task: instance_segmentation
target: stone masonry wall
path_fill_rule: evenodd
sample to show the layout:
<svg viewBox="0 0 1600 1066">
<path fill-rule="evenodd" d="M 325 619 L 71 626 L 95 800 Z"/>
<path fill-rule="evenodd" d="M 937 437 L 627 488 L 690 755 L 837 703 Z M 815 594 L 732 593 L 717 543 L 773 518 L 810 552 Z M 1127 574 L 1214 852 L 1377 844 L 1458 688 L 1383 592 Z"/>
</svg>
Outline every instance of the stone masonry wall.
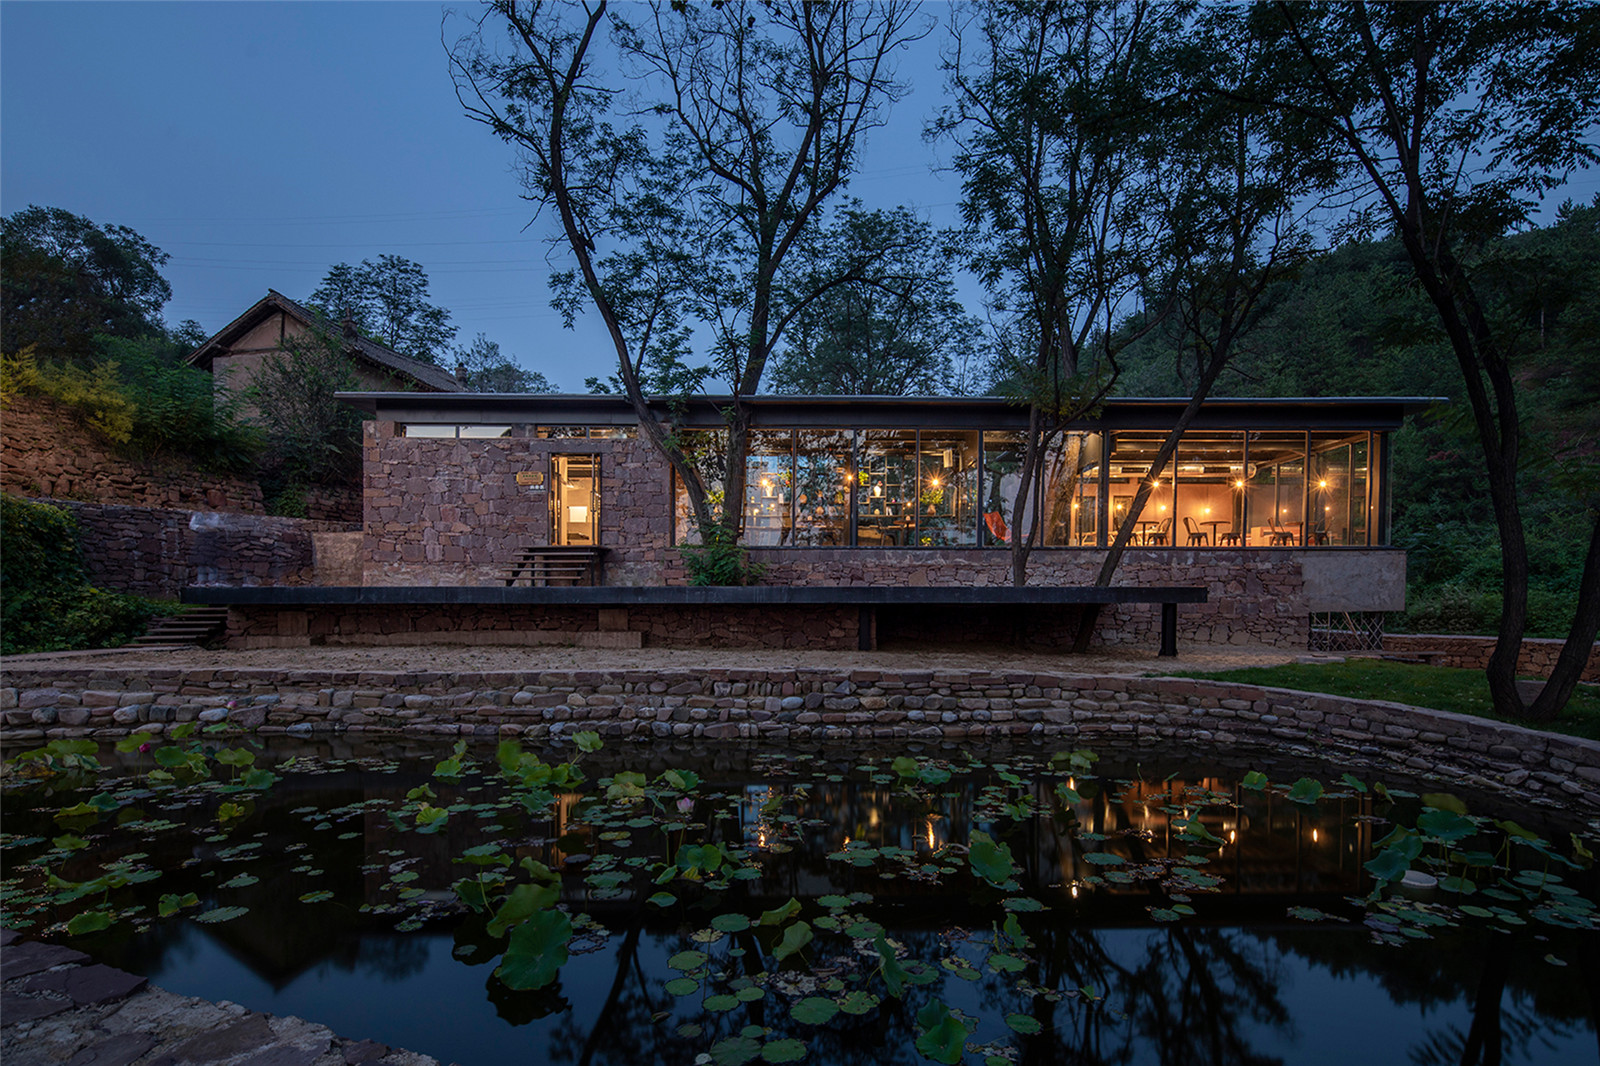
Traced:
<svg viewBox="0 0 1600 1066">
<path fill-rule="evenodd" d="M 0 743 L 78 736 L 108 739 L 134 733 L 161 734 L 186 721 L 229 721 L 258 733 L 389 733 L 541 738 L 591 728 L 610 738 L 699 737 L 707 740 L 822 741 L 857 744 L 916 739 L 967 742 L 1012 738 L 1052 738 L 1092 748 L 1098 739 L 1155 743 L 1174 739 L 1222 748 L 1262 749 L 1329 760 L 1331 772 L 1365 766 L 1397 768 L 1490 789 L 1511 790 L 1600 813 L 1600 744 L 1447 712 L 1208 680 L 946 671 L 911 672 L 732 669 L 459 673 L 83 667 L 13 669 L 0 690 Z"/>
<path fill-rule="evenodd" d="M 1435 660 L 1436 665 L 1480 670 L 1486 668 L 1497 642 L 1495 637 L 1456 635 L 1401 634 L 1384 634 L 1383 647 L 1385 652 L 1403 654 L 1438 652 L 1443 654 Z M 1545 677 L 1549 676 L 1564 645 L 1560 639 L 1530 639 L 1522 641 L 1516 669 L 1517 673 Z M 1600 641 L 1591 650 L 1581 680 L 1592 683 L 1600 682 Z"/>
<path fill-rule="evenodd" d="M 188 585 L 303 585 L 317 582 L 313 534 L 346 528 L 343 524 L 264 516 L 158 509 L 63 500 L 42 500 L 70 511 L 77 520 L 82 557 L 92 585 L 162 599 L 176 599 Z"/>
<path fill-rule="evenodd" d="M 486 439 L 437 439 L 396 437 L 394 423 L 367 423 L 365 434 L 365 585 L 479 585 L 500 583 L 502 571 L 521 548 L 549 543 L 550 455 L 595 454 L 600 456 L 601 483 L 599 543 L 607 549 L 604 583 L 618 585 L 657 584 L 678 558 L 669 545 L 670 519 L 667 466 L 646 440 L 547 439 L 523 436 Z M 517 473 L 542 475 L 540 485 L 518 485 Z"/>
<path fill-rule="evenodd" d="M 0 489 L 14 495 L 63 498 L 157 508 L 227 511 L 264 514 L 262 492 L 255 480 L 206 473 L 178 462 L 158 460 L 138 461 L 119 456 L 82 427 L 72 413 L 46 397 L 17 396 L 8 400 L 0 417 Z"/>
<path fill-rule="evenodd" d="M 600 544 L 607 548 L 603 582 L 610 585 L 683 584 L 686 576 L 672 543 L 670 470 L 646 440 L 570 440 L 511 437 L 477 440 L 396 437 L 394 424 L 373 422 L 365 429 L 365 585 L 495 585 L 518 549 L 549 542 L 549 455 L 593 452 L 601 458 Z M 1210 601 L 1179 611 L 1180 640 L 1306 647 L 1309 624 L 1300 552 L 1271 549 L 1197 551 L 1177 548 L 1126 552 L 1117 584 L 1204 586 Z M 752 549 L 750 558 L 768 567 L 762 583 L 780 585 L 874 586 L 1001 586 L 1009 584 L 1010 554 L 1006 549 L 938 550 L 856 548 Z M 1029 582 L 1041 585 L 1091 585 L 1104 555 L 1097 549 L 1062 548 L 1034 552 Z M 1102 610 L 1095 637 L 1100 644 L 1147 643 L 1156 639 L 1160 611 L 1143 604 Z M 518 472 L 542 475 L 544 486 L 517 485 Z"/>
<path fill-rule="evenodd" d="M 263 491 L 254 479 L 202 471 L 176 459 L 133 460 L 116 454 L 84 428 L 69 410 L 42 396 L 16 396 L 7 401 L 0 417 L 0 491 L 31 497 L 49 497 L 140 507 L 265 514 Z M 360 489 L 316 486 L 305 493 L 306 518 L 326 522 L 360 522 L 362 505 Z"/>
</svg>

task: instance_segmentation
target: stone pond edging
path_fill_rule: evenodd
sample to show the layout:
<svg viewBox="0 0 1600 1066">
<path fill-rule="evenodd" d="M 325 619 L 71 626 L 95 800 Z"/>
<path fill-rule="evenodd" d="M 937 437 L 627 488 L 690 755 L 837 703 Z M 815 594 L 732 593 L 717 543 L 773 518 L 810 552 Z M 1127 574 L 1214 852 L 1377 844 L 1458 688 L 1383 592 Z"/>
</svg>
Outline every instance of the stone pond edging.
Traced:
<svg viewBox="0 0 1600 1066">
<path fill-rule="evenodd" d="M 971 671 L 780 670 L 401 672 L 251 668 L 118 668 L 94 666 L 11 669 L 0 688 L 0 743 L 12 744 L 58 737 L 114 738 L 133 733 L 163 734 L 185 721 L 230 722 L 262 734 L 427 734 L 544 739 L 591 728 L 607 738 L 684 738 L 848 742 L 1057 739 L 1092 747 L 1097 738 L 1130 741 L 1176 739 L 1228 747 L 1257 747 L 1472 782 L 1600 812 L 1600 743 L 1443 711 L 1213 680 Z"/>
<path fill-rule="evenodd" d="M 293 1017 L 254 1012 L 236 1004 L 177 995 L 147 983 L 146 979 L 92 961 L 85 954 L 57 944 L 22 940 L 13 930 L 0 931 L 0 1051 L 8 1066 L 41 1066 L 64 1063 L 85 1066 L 122 1066 L 136 1061 L 224 1066 L 439 1066 L 436 1059 L 369 1041 L 341 1038 L 325 1027 Z"/>
</svg>

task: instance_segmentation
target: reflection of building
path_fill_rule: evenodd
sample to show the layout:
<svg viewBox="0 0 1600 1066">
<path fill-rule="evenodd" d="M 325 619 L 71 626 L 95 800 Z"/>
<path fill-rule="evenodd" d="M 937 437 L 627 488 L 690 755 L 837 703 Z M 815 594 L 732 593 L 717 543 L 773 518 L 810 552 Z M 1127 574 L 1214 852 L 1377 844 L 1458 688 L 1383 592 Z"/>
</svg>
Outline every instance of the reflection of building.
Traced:
<svg viewBox="0 0 1600 1066">
<path fill-rule="evenodd" d="M 1140 486 L 1150 489 L 1119 584 L 1205 587 L 1210 599 L 1182 616 L 1185 639 L 1301 644 L 1314 613 L 1379 612 L 1403 608 L 1405 554 L 1389 547 L 1389 435 L 1420 399 L 1216 400 L 1205 404 L 1165 469 L 1153 469 L 1155 454 L 1184 401 L 1118 399 L 1050 443 L 1041 476 L 1019 500 L 1027 410 L 995 398 L 755 397 L 744 503 L 744 541 L 775 586 L 1008 586 L 1013 539 L 1031 528 L 1039 532 L 1029 574 L 1032 586 L 1090 585 Z M 603 583 L 614 586 L 681 585 L 685 574 L 675 545 L 694 539 L 685 494 L 662 457 L 640 436 L 632 408 L 622 396 L 497 396 L 406 393 L 344 393 L 345 400 L 368 411 L 365 531 L 360 547 L 363 586 L 506 586 L 507 567 L 540 547 L 604 550 Z M 712 398 L 688 405 L 682 442 L 704 471 L 725 455 L 721 408 Z M 1122 639 L 1154 606 L 1130 605 L 1108 612 L 1101 639 Z M 570 616 L 545 625 L 529 618 L 497 625 L 499 629 L 573 626 Z M 691 628 L 664 623 L 643 632 L 682 636 Z M 944 622 L 951 633 L 973 629 L 971 614 Z M 938 636 L 940 620 L 930 614 L 916 620 Z M 456 616 L 437 628 L 471 628 Z"/>
</svg>

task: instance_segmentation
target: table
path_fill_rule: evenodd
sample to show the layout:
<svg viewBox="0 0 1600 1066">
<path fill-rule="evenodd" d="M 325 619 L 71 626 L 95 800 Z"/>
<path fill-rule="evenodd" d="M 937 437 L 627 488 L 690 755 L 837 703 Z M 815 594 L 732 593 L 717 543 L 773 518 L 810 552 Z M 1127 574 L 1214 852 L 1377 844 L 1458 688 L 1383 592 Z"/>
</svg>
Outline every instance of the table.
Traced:
<svg viewBox="0 0 1600 1066">
<path fill-rule="evenodd" d="M 1231 526 L 1231 521 L 1227 520 L 1204 520 L 1196 523 L 1197 525 L 1210 527 L 1211 531 L 1210 536 L 1210 544 L 1214 546 L 1218 545 L 1218 535 L 1217 531 L 1220 526 L 1226 524 Z"/>
</svg>

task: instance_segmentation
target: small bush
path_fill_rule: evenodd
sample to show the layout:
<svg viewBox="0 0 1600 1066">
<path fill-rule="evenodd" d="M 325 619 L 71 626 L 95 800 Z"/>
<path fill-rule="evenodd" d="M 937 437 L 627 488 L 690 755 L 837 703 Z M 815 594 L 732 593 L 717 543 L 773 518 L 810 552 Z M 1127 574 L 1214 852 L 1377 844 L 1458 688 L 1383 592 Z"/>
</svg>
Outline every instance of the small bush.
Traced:
<svg viewBox="0 0 1600 1066">
<path fill-rule="evenodd" d="M 0 496 L 0 655 L 122 645 L 143 632 L 162 605 L 145 598 L 95 589 L 86 583 L 78 552 L 76 523 L 68 511 L 8 496 Z"/>
<path fill-rule="evenodd" d="M 689 584 L 695 586 L 741 586 L 758 584 L 767 569 L 765 565 L 751 562 L 746 549 L 735 540 L 726 526 L 715 526 L 704 536 L 701 544 L 681 544 L 678 549 L 688 572 Z"/>
</svg>

